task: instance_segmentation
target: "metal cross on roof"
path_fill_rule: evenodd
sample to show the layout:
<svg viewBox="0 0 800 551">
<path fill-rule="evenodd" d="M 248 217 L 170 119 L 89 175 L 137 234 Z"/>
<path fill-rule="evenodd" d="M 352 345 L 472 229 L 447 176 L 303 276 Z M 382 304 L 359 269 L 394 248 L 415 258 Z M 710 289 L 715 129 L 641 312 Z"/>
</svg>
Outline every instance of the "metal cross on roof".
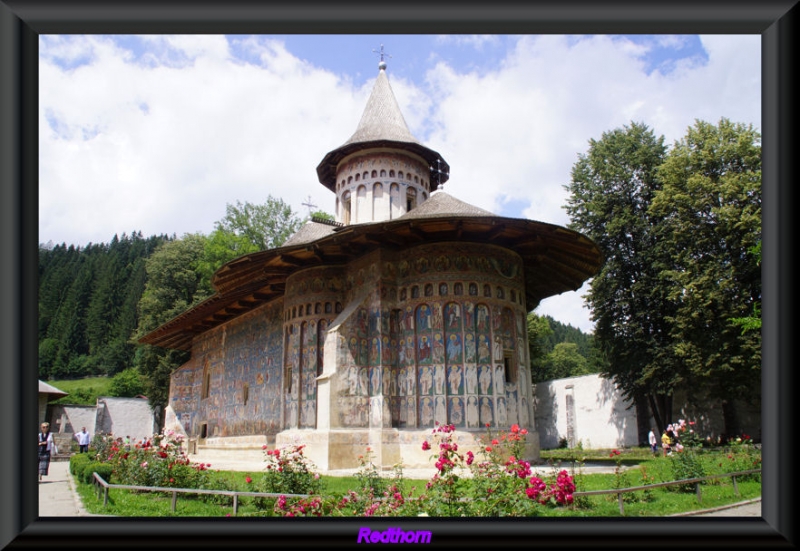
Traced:
<svg viewBox="0 0 800 551">
<path fill-rule="evenodd" d="M 449 177 L 449 173 L 446 172 L 441 169 L 441 164 L 442 162 L 440 158 L 436 158 L 436 167 L 429 166 L 431 173 L 435 175 L 437 183 L 437 189 L 443 189 L 443 185 L 441 182 L 441 178 L 443 174 Z"/>
<path fill-rule="evenodd" d="M 384 56 L 391 58 L 392 56 L 384 52 L 384 46 L 382 43 L 380 46 L 380 51 L 373 49 L 373 53 L 379 54 L 380 58 L 379 69 L 384 69 L 386 68 L 386 64 L 384 58 Z"/>
<path fill-rule="evenodd" d="M 304 206 L 307 206 L 309 210 L 309 216 L 311 216 L 311 209 L 317 207 L 317 205 L 313 204 L 311 201 L 311 196 L 309 195 L 307 200 L 305 201 L 307 202 L 300 203 Z"/>
</svg>

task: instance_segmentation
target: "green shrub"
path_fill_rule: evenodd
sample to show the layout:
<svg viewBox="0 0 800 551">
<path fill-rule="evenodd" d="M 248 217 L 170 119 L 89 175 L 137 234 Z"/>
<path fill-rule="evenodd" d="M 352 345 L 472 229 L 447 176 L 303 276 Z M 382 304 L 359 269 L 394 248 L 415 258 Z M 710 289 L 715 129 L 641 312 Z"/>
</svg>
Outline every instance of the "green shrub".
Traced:
<svg viewBox="0 0 800 551">
<path fill-rule="evenodd" d="M 701 478 L 705 476 L 705 470 L 702 463 L 696 453 L 688 448 L 685 448 L 682 452 L 676 453 L 670 456 L 673 474 L 675 481 L 680 480 L 697 478 Z M 677 486 L 675 487 L 683 491 L 693 491 L 696 485 L 692 483 Z"/>
<path fill-rule="evenodd" d="M 70 473 L 80 478 L 83 468 L 91 461 L 90 457 L 86 454 L 75 454 L 70 457 L 69 462 L 69 469 Z"/>
<path fill-rule="evenodd" d="M 111 478 L 113 473 L 113 468 L 111 464 L 94 461 L 84 466 L 80 480 L 87 484 L 92 484 L 94 481 L 94 472 L 98 473 L 106 482 L 111 482 Z"/>
</svg>

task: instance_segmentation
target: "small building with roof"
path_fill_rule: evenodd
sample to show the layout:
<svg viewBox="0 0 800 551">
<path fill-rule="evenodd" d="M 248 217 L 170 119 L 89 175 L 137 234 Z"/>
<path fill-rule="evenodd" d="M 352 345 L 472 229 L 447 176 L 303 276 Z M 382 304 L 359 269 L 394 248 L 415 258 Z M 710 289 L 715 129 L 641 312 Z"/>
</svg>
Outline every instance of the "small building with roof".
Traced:
<svg viewBox="0 0 800 551">
<path fill-rule="evenodd" d="M 576 290 L 600 269 L 602 258 L 596 243 L 579 233 L 554 224 L 499 216 L 443 192 L 450 168 L 439 153 L 420 143 L 409 131 L 389 83 L 383 61 L 356 132 L 343 145 L 327 153 L 316 169 L 319 182 L 335 195 L 335 222 L 311 219 L 282 246 L 242 256 L 222 266 L 212 277 L 215 294 L 141 338 L 141 343 L 192 352 L 189 360 L 172 374 L 166 418 L 169 428 L 186 433 L 198 455 L 220 449 L 238 453 L 302 443 L 308 456 L 323 470 L 354 468 L 368 446 L 376 463 L 387 468 L 399 462 L 408 467 L 431 466 L 430 453 L 421 450 L 421 443 L 437 424 L 455 424 L 460 449 L 476 449 L 487 428 L 506 430 L 514 423 L 528 429 L 529 458 L 538 457 L 527 339 L 527 316 L 545 297 Z"/>
</svg>

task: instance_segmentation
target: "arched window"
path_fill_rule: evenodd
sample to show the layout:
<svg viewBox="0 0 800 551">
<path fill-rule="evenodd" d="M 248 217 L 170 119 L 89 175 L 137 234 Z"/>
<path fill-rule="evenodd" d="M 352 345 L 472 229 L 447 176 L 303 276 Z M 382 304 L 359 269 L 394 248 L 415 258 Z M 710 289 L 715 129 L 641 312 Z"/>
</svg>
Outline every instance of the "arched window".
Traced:
<svg viewBox="0 0 800 551">
<path fill-rule="evenodd" d="M 342 203 L 341 220 L 344 225 L 349 225 L 351 217 L 351 196 L 349 191 L 343 195 L 342 199 Z"/>
<path fill-rule="evenodd" d="M 406 212 L 409 212 L 414 209 L 417 205 L 417 192 L 415 188 L 410 188 L 407 190 L 406 201 Z"/>
</svg>

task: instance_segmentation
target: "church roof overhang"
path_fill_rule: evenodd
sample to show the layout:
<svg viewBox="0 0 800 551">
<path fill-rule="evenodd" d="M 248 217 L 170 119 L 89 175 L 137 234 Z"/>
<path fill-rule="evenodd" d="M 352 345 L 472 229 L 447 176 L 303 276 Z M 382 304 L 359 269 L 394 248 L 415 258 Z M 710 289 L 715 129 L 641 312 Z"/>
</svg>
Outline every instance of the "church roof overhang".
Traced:
<svg viewBox="0 0 800 551">
<path fill-rule="evenodd" d="M 490 216 L 401 217 L 395 220 L 344 226 L 318 240 L 248 254 L 223 265 L 214 275 L 212 281 L 216 294 L 169 321 L 140 339 L 140 343 L 189 351 L 194 337 L 284 295 L 286 278 L 299 270 L 319 266 L 343 266 L 351 261 L 380 248 L 400 251 L 420 244 L 441 242 L 490 243 L 516 252 L 524 261 L 526 306 L 530 312 L 545 298 L 568 291 L 575 291 L 600 270 L 603 258 L 597 245 L 582 234 L 557 225 L 525 219 Z"/>
<path fill-rule="evenodd" d="M 444 184 L 448 180 L 450 168 L 438 152 L 416 142 L 380 139 L 367 142 L 351 142 L 327 153 L 316 169 L 320 183 L 332 191 L 336 192 L 336 177 L 338 164 L 348 156 L 357 152 L 375 148 L 385 148 L 411 152 L 423 158 L 428 164 L 429 168 L 436 166 L 438 172 L 434 175 L 432 171 L 429 179 L 432 192 L 439 188 L 439 184 Z"/>
</svg>

